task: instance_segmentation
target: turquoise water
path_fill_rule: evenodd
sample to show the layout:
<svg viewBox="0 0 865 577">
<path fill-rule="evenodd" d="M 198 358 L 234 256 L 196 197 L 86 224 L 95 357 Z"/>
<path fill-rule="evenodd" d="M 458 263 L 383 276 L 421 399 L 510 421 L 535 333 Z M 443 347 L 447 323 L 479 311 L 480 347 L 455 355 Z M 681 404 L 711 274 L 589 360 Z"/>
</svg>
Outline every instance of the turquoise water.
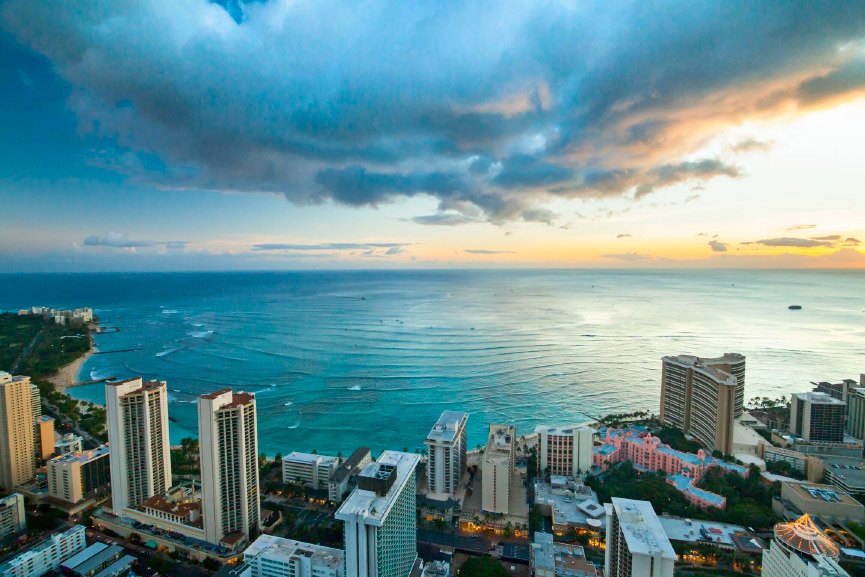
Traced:
<svg viewBox="0 0 865 577">
<path fill-rule="evenodd" d="M 482 443 L 489 422 L 514 423 L 522 434 L 538 423 L 566 423 L 613 411 L 657 410 L 661 356 L 682 353 L 714 355 L 733 350 L 747 355 L 746 396 L 774 396 L 809 389 L 809 381 L 855 378 L 865 370 L 865 275 L 861 272 L 797 271 L 579 271 L 505 271 L 20 275 L 0 276 L 0 309 L 15 309 L 33 304 L 94 307 L 104 326 L 120 326 L 120 332 L 97 336 L 99 351 L 84 366 L 82 378 L 145 376 L 169 381 L 172 440 L 196 434 L 196 396 L 224 387 L 256 391 L 259 405 L 259 440 L 262 451 L 319 450 L 346 454 L 362 443 L 377 449 L 421 447 L 427 431 L 444 408 L 468 410 L 470 446 Z M 102 403 L 102 384 L 72 389 L 74 396 Z M 802 304 L 803 311 L 789 311 L 789 304 Z"/>
</svg>

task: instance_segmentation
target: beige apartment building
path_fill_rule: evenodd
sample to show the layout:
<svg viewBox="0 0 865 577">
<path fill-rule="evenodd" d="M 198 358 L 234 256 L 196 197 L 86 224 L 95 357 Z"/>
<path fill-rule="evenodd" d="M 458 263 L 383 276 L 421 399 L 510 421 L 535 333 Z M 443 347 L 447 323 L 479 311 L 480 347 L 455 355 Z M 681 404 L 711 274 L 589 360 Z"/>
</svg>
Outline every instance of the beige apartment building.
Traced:
<svg viewBox="0 0 865 577">
<path fill-rule="evenodd" d="M 74 504 L 93 494 L 108 487 L 110 479 L 110 458 L 108 445 L 102 445 L 94 449 L 75 453 L 70 453 L 56 457 L 48 462 L 47 466 L 48 474 L 48 491 L 50 496 Z"/>
<path fill-rule="evenodd" d="M 733 453 L 733 436 L 735 419 L 743 413 L 744 400 L 745 356 L 736 353 L 726 353 L 722 357 L 706 359 L 690 355 L 668 356 L 662 359 L 662 372 L 660 418 L 664 424 L 676 427 L 693 436 L 710 451 L 718 450 L 725 454 Z"/>
<path fill-rule="evenodd" d="M 489 430 L 488 442 L 481 458 L 482 482 L 482 510 L 491 513 L 509 514 L 509 505 L 511 490 L 511 484 L 514 471 L 516 430 L 513 425 L 492 424 Z"/>
<path fill-rule="evenodd" d="M 13 376 L 5 372 L 0 372 L 0 487 L 7 490 L 30 481 L 35 476 L 35 462 L 36 452 L 35 445 L 31 387 L 30 378 L 26 376 Z"/>
<path fill-rule="evenodd" d="M 202 484 L 202 510 L 206 540 L 211 543 L 218 543 L 222 541 L 235 542 L 249 540 L 260 532 L 260 515 L 256 405 L 254 394 L 241 392 L 234 393 L 229 388 L 199 397 L 198 410 Z"/>
<path fill-rule="evenodd" d="M 126 509 L 136 507 L 145 500 L 170 488 L 171 484 L 171 470 L 166 381 L 143 381 L 140 377 L 106 384 L 106 407 L 110 453 L 112 508 L 115 514 L 123 516 Z"/>
</svg>

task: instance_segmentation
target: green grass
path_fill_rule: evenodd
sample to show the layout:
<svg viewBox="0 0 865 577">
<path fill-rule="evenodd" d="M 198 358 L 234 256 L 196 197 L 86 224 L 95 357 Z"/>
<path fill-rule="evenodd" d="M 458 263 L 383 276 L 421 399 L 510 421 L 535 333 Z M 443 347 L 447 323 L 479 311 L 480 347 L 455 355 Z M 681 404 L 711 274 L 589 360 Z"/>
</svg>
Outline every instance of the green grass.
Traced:
<svg viewBox="0 0 865 577">
<path fill-rule="evenodd" d="M 11 371 L 18 357 L 43 326 L 43 319 L 33 316 L 20 316 L 10 313 L 1 313 L 0 318 L 0 370 Z"/>
</svg>

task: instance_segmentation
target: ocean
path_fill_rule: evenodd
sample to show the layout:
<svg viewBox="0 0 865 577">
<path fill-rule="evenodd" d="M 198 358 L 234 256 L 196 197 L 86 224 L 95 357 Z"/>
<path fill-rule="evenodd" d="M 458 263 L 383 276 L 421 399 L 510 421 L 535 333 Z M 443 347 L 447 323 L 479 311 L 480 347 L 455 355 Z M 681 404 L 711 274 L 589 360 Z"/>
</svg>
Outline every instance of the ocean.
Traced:
<svg viewBox="0 0 865 577">
<path fill-rule="evenodd" d="M 144 377 L 168 381 L 172 442 L 196 434 L 196 396 L 225 387 L 256 392 L 258 401 L 260 450 L 271 454 L 295 450 L 347 455 L 358 446 L 414 450 L 423 446 L 424 437 L 443 409 L 467 410 L 469 447 L 482 444 L 489 423 L 513 423 L 523 435 L 540 423 L 565 424 L 580 422 L 606 413 L 658 409 L 661 356 L 686 353 L 708 356 L 737 351 L 747 356 L 746 397 L 783 395 L 811 389 L 810 381 L 855 378 L 865 370 L 865 273 L 854 271 L 447 270 L 443 271 L 37 274 L 0 275 L 0 309 L 15 310 L 33 305 L 94 308 L 104 327 L 119 327 L 119 331 L 96 336 L 98 351 L 83 366 L 81 379 Z M 71 388 L 74 397 L 103 403 L 104 384 Z M 787 310 L 790 304 L 803 305 L 803 311 Z"/>
</svg>

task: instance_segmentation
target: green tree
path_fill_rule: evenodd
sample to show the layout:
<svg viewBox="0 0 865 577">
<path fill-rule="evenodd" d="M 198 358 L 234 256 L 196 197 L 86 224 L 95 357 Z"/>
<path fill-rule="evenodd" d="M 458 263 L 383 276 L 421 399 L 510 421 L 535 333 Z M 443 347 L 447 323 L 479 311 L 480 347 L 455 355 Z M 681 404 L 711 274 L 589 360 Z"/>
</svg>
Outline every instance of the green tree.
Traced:
<svg viewBox="0 0 865 577">
<path fill-rule="evenodd" d="M 490 557 L 474 557 L 467 560 L 460 569 L 458 575 L 460 577 L 510 577 L 507 569 L 497 560 Z"/>
</svg>

